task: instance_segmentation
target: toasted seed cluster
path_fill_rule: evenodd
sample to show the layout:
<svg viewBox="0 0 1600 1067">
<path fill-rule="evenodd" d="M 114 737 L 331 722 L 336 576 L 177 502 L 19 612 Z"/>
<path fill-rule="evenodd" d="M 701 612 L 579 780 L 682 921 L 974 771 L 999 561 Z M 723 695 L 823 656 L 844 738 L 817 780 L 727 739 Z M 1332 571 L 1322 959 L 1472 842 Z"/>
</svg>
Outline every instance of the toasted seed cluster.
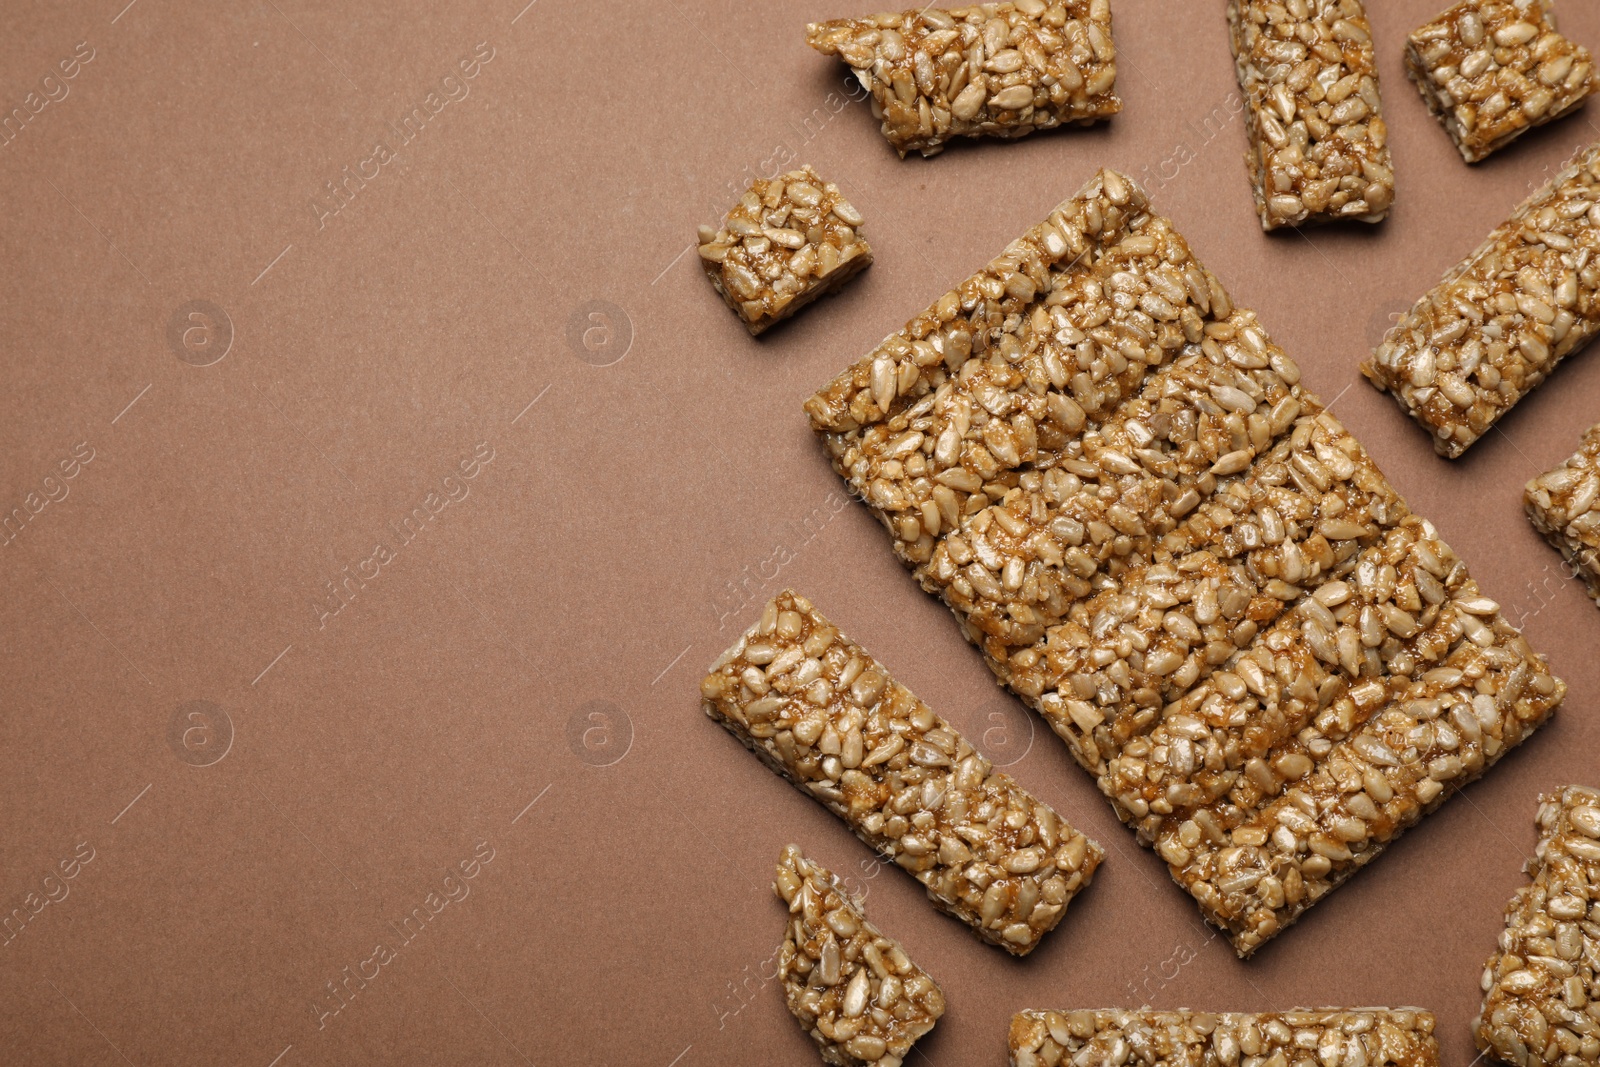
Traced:
<svg viewBox="0 0 1600 1067">
<path fill-rule="evenodd" d="M 1011 1067 L 1041 1067 L 1137 1064 L 1143 1067 L 1307 1067 L 1437 1067 L 1439 1056 L 1433 1014 L 1419 1009 L 1358 1008 L 1354 1009 L 1304 1009 L 1260 1014 L 1125 1010 L 1025 1011 L 1013 1016 L 1009 1037 Z"/>
<path fill-rule="evenodd" d="M 1392 394 L 1404 410 L 1433 435 L 1435 452 L 1452 459 L 1461 455 L 1568 355 L 1600 330 L 1600 165 L 1600 146 L 1597 142 L 1525 202 L 1474 251 L 1416 303 L 1360 368 L 1373 385 Z"/>
<path fill-rule="evenodd" d="M 773 888 L 791 912 L 778 962 L 787 1005 L 820 1048 L 824 1062 L 839 1067 L 899 1067 L 918 1039 L 934 1028 L 945 1009 L 944 995 L 933 979 L 907 956 L 901 945 L 878 930 L 845 895 L 833 873 L 808 859 L 792 844 L 782 851 Z"/>
<path fill-rule="evenodd" d="M 1581 448 L 1560 467 L 1532 479 L 1525 488 L 1525 509 L 1532 523 L 1568 560 L 1575 575 L 1583 577 L 1591 597 L 1600 603 L 1600 423 L 1585 432 Z"/>
<path fill-rule="evenodd" d="M 1151 845 L 1243 956 L 1252 953 L 1545 720 L 1565 692 L 1429 523 L 1411 512 L 1360 445 L 1300 382 L 1298 368 L 1194 257 L 1184 240 L 1126 177 L 1106 170 L 1031 231 L 811 398 L 805 407 L 837 470 L 889 529 L 895 550 L 925 588 L 949 605 L 1000 681 L 1043 715 L 1146 845 Z"/>
<path fill-rule="evenodd" d="M 1474 1028 L 1479 1048 L 1517 1067 L 1591 1067 L 1600 1062 L 1600 790 L 1570 785 L 1557 793 L 1541 797 L 1538 821 L 1540 840 L 1527 868 L 1532 883 L 1518 890 L 1506 909 L 1506 927 L 1483 975 L 1484 1002 Z"/>
<path fill-rule="evenodd" d="M 1089 124 L 1117 113 L 1122 105 L 1114 90 L 1116 67 L 1109 0 L 1019 0 L 951 9 L 931 8 L 809 24 L 807 42 L 821 53 L 842 57 L 872 96 L 874 115 L 881 120 L 883 134 L 902 157 L 914 150 L 927 157 L 939 153 L 949 139 L 960 136 L 1014 138 L 1065 124 Z"/>
<path fill-rule="evenodd" d="M 989 762 L 951 726 L 799 596 L 787 590 L 766 605 L 758 623 L 718 660 L 701 684 L 705 710 L 776 771 L 846 821 L 859 838 L 917 878 L 938 907 L 971 926 L 983 940 L 1024 956 L 1061 920 L 1072 897 L 1089 883 L 1103 856 L 1102 849 Z"/>
<path fill-rule="evenodd" d="M 872 262 L 871 248 L 858 232 L 864 220 L 833 183 L 825 182 L 809 165 L 774 179 L 757 179 L 724 219 L 720 229 L 700 226 L 698 251 L 704 271 L 719 294 L 740 317 L 753 337 L 825 293 L 836 291 Z"/>
<path fill-rule="evenodd" d="M 1394 177 L 1381 105 L 1371 30 L 1361 0 L 1230 0 L 1227 9 L 1239 83 L 1245 96 L 1250 142 L 1246 157 L 1264 230 L 1341 219 L 1380 222 L 1394 199 Z"/>
<path fill-rule="evenodd" d="M 1596 88 L 1591 52 L 1557 33 L 1549 0 L 1462 0 L 1409 35 L 1405 55 L 1406 71 L 1467 162 L 1480 161 L 1529 130 L 1571 112 Z"/>
</svg>

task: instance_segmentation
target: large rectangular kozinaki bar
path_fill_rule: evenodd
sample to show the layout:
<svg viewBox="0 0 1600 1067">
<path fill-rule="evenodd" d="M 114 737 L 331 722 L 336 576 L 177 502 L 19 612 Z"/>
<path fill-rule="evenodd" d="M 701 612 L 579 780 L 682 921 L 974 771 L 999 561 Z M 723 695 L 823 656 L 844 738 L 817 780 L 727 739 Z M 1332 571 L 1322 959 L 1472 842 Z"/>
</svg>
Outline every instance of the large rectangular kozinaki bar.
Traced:
<svg viewBox="0 0 1600 1067">
<path fill-rule="evenodd" d="M 1435 452 L 1452 459 L 1461 455 L 1521 399 L 1553 372 L 1560 361 L 1600 331 L 1600 142 L 1596 142 L 1515 210 L 1473 253 L 1455 267 L 1405 315 L 1360 369 L 1375 386 L 1390 393 L 1407 413 L 1433 435 Z"/>
<path fill-rule="evenodd" d="M 918 879 L 938 908 L 970 925 L 983 940 L 1024 956 L 1060 921 L 1074 895 L 1088 885 L 1104 854 L 1101 848 L 1002 772 L 859 645 L 847 638 L 804 598 L 785 590 L 766 605 L 757 623 L 712 666 L 701 687 L 705 711 L 780 775 L 843 819 L 860 839 Z"/>
<path fill-rule="evenodd" d="M 1105 170 L 1042 222 L 805 403 L 834 466 L 890 531 L 894 549 L 926 590 L 944 599 L 1000 681 L 1046 718 L 1145 845 L 1153 847 L 1242 956 L 1252 953 L 1543 722 L 1565 691 L 1425 519 L 1413 515 L 1358 443 L 1301 383 L 1298 368 L 1224 289 L 1129 178 Z"/>
<path fill-rule="evenodd" d="M 1439 1058 L 1433 1014 L 1416 1008 L 1297 1009 L 1260 1014 L 1175 1011 L 1076 1010 L 1072 1011 L 1027 1010 L 1013 1016 L 1008 1039 L 1011 1067 L 1136 1063 L 1143 1067 L 1238 1067 L 1243 1064 L 1392 1065 L 1396 1067 L 1437 1067 Z"/>
</svg>

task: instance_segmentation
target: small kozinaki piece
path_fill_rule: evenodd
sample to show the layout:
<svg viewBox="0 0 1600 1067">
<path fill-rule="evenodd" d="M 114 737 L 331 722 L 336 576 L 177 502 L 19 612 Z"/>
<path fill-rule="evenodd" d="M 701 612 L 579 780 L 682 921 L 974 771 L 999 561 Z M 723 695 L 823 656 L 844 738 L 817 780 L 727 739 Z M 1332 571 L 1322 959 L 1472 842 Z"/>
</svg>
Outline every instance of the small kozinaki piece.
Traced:
<svg viewBox="0 0 1600 1067">
<path fill-rule="evenodd" d="M 699 231 L 699 254 L 706 276 L 754 337 L 824 294 L 837 290 L 872 262 L 871 249 L 858 231 L 864 220 L 833 183 L 825 181 L 808 165 L 773 179 L 757 179 L 724 219 L 720 230 L 703 225 Z"/>
<path fill-rule="evenodd" d="M 809 24 L 806 41 L 818 51 L 844 59 L 873 98 L 873 114 L 881 120 L 883 134 L 902 157 L 914 149 L 929 157 L 938 153 L 949 139 L 959 136 L 1013 138 L 1065 124 L 1087 125 L 1117 113 L 1122 105 L 1114 90 L 1116 69 L 1109 0 L 1021 0 L 950 9 L 931 8 Z"/>
<path fill-rule="evenodd" d="M 1587 430 L 1579 450 L 1561 466 L 1530 481 L 1525 488 L 1525 509 L 1532 523 L 1568 560 L 1576 576 L 1582 576 L 1592 597 L 1600 604 L 1600 423 Z"/>
<path fill-rule="evenodd" d="M 1227 9 L 1238 78 L 1245 97 L 1250 143 L 1246 156 L 1263 230 L 1342 219 L 1377 222 L 1384 218 L 1394 198 L 1394 178 L 1381 106 L 1371 29 L 1360 0 L 1230 0 Z"/>
<path fill-rule="evenodd" d="M 1408 39 L 1404 60 L 1408 74 L 1467 162 L 1480 161 L 1532 128 L 1558 118 L 1575 109 L 1595 87 L 1591 52 L 1557 33 L 1549 0 L 1464 0 L 1413 32 Z"/>
<path fill-rule="evenodd" d="M 1542 797 L 1538 817 L 1540 841 L 1526 869 L 1533 881 L 1516 892 L 1506 910 L 1506 926 L 1499 939 L 1499 950 L 1489 960 L 1481 981 L 1485 993 L 1481 1012 L 1474 1025 L 1478 1047 L 1502 1061 L 1522 1067 L 1573 1067 L 1600 1063 L 1600 853 L 1600 790 L 1570 785 L 1558 793 Z"/>
<path fill-rule="evenodd" d="M 860 839 L 915 876 L 938 907 L 971 926 L 983 940 L 1024 956 L 1061 920 L 1073 895 L 1088 885 L 1104 851 L 979 753 L 959 733 L 798 595 L 785 590 L 765 606 L 758 623 L 717 661 L 700 684 L 705 710 L 774 770 L 844 820 Z"/>
<path fill-rule="evenodd" d="M 1435 452 L 1452 459 L 1461 455 L 1568 355 L 1600 331 L 1600 143 L 1596 143 L 1526 201 L 1467 258 L 1455 267 L 1402 318 L 1360 370 L 1375 386 L 1392 394 L 1404 410 L 1433 435 Z"/>
<path fill-rule="evenodd" d="M 846 896 L 835 875 L 822 866 L 806 859 L 796 845 L 785 847 L 778 864 L 774 888 L 791 912 L 778 960 L 788 1008 L 819 1046 L 824 1062 L 839 1067 L 899 1067 L 918 1038 L 931 1031 L 946 1008 L 942 991 L 930 976 L 911 961 L 899 943 L 880 932 Z"/>
<path fill-rule="evenodd" d="M 1174 1011 L 1082 1010 L 1058 1011 L 1030 1010 L 1014 1015 L 1009 1034 L 1011 1067 L 1056 1067 L 1060 1064 L 1105 1066 L 1129 1061 L 1144 1067 L 1232 1067 L 1301 1064 L 1437 1067 L 1439 1056 L 1432 1013 L 1416 1008 L 1295 1009 L 1261 1014 Z"/>
</svg>

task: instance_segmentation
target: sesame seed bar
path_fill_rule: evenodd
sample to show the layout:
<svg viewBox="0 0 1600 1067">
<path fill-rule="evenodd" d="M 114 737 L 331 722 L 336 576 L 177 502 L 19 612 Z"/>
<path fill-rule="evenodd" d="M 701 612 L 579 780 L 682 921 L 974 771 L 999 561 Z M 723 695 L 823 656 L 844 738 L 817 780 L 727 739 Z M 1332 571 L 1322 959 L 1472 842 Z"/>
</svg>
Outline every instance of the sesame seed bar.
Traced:
<svg viewBox="0 0 1600 1067">
<path fill-rule="evenodd" d="M 1064 1063 L 1083 1067 L 1133 1062 L 1145 1067 L 1231 1067 L 1321 1063 L 1349 1067 L 1437 1067 L 1439 1056 L 1433 1014 L 1417 1008 L 1327 1008 L 1255 1014 L 1178 1011 L 1124 1010 L 1023 1011 L 1013 1016 L 1008 1039 L 1011 1067 L 1056 1067 Z"/>
<path fill-rule="evenodd" d="M 934 980 L 908 957 L 901 945 L 870 923 L 844 892 L 837 878 L 823 866 L 806 859 L 796 845 L 785 847 L 777 866 L 774 890 L 788 906 L 790 915 L 778 961 L 788 1008 L 818 1045 L 825 1063 L 842 1067 L 899 1067 L 919 1038 L 932 1030 L 946 1008 L 943 993 Z"/>
<path fill-rule="evenodd" d="M 1549 0 L 1463 0 L 1409 34 L 1405 54 L 1406 71 L 1467 162 L 1478 162 L 1533 128 L 1563 116 L 1578 107 L 1595 86 L 1591 52 L 1557 33 Z"/>
<path fill-rule="evenodd" d="M 1250 144 L 1246 158 L 1263 230 L 1343 219 L 1377 222 L 1385 217 L 1394 197 L 1394 178 L 1381 104 L 1371 31 L 1361 0 L 1228 0 L 1227 13 L 1239 84 L 1245 97 Z"/>
<path fill-rule="evenodd" d="M 1207 271 L 1132 181 L 1105 170 L 1045 221 L 814 395 L 805 408 L 835 468 L 891 532 L 895 550 L 925 589 L 943 598 L 999 680 L 1044 717 L 1129 825 L 1245 956 L 1269 940 L 1544 721 L 1565 692 L 1427 521 L 1413 514 L 1360 444 L 1301 382 L 1297 367 Z"/>
<path fill-rule="evenodd" d="M 758 179 L 726 215 L 720 229 L 700 226 L 698 250 L 703 269 L 713 286 L 754 337 L 824 294 L 836 291 L 872 262 L 871 248 L 858 232 L 864 220 L 833 183 L 825 181 L 808 165 L 772 179 Z"/>
<path fill-rule="evenodd" d="M 1530 481 L 1525 488 L 1525 509 L 1533 525 L 1562 553 L 1572 568 L 1573 576 L 1582 576 L 1590 595 L 1600 604 L 1600 423 L 1585 432 L 1580 449 L 1561 466 Z"/>
<path fill-rule="evenodd" d="M 1537 819 L 1540 837 L 1534 856 L 1526 866 L 1532 882 L 1516 891 L 1506 910 L 1506 926 L 1499 939 L 1499 950 L 1489 960 L 1483 975 L 1484 1001 L 1474 1027 L 1478 1048 L 1515 1067 L 1573 1067 L 1600 1063 L 1600 791 L 1575 785 L 1542 797 Z"/>
<path fill-rule="evenodd" d="M 896 680 L 862 648 L 844 636 L 803 598 L 786 590 L 766 605 L 758 622 L 715 663 L 701 685 L 705 711 L 778 773 L 840 817 L 862 841 L 916 877 L 939 908 L 968 924 L 985 941 L 1024 956 L 1061 920 L 1072 897 L 1089 883 L 1104 854 L 1101 848 L 994 766 L 941 717 Z"/>
<path fill-rule="evenodd" d="M 1455 267 L 1403 317 L 1360 370 L 1374 385 L 1390 393 L 1407 413 L 1433 435 L 1435 452 L 1452 459 L 1460 456 L 1600 326 L 1600 177 L 1600 143 L 1596 143 L 1523 204 L 1475 252 Z"/>
<path fill-rule="evenodd" d="M 883 135 L 902 157 L 914 150 L 933 157 L 954 137 L 1017 137 L 1066 124 L 1087 125 L 1117 113 L 1122 105 L 1114 90 L 1116 67 L 1109 0 L 1019 0 L 948 9 L 930 8 L 808 24 L 807 43 L 821 53 L 841 57 L 872 96 L 873 115 L 881 120 Z"/>
</svg>

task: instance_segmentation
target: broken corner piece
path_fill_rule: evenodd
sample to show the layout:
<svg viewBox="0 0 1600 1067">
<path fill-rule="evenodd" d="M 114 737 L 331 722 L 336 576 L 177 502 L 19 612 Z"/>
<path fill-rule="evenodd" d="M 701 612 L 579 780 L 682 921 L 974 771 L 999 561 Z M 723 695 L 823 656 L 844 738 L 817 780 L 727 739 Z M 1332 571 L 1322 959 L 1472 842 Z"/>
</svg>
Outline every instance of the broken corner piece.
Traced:
<svg viewBox="0 0 1600 1067">
<path fill-rule="evenodd" d="M 1116 61 L 1109 0 L 1021 0 L 956 8 L 929 8 L 808 24 L 807 43 L 817 51 L 842 58 L 872 97 L 872 107 L 885 137 L 902 157 L 915 150 L 932 157 L 955 137 L 1017 138 L 1032 132 L 1069 124 L 1087 125 L 1114 115 L 1122 106 L 1115 93 Z"/>
<path fill-rule="evenodd" d="M 1600 604 L 1600 423 L 1586 430 L 1579 450 L 1562 465 L 1529 481 L 1524 492 L 1525 510 L 1535 528 L 1562 553 L 1568 564 L 1568 577 L 1582 577 L 1592 599 Z"/>
<path fill-rule="evenodd" d="M 839 1067 L 900 1067 L 914 1043 L 933 1028 L 945 1009 L 944 993 L 929 975 L 911 961 L 899 943 L 881 933 L 845 895 L 836 877 L 827 869 L 805 858 L 797 846 L 786 846 L 777 866 L 774 888 L 791 912 L 778 962 L 788 1008 L 819 1046 L 824 1062 Z"/>
<path fill-rule="evenodd" d="M 1578 1067 L 1600 1063 L 1600 918 L 1600 790 L 1574 785 L 1541 797 L 1537 819 L 1539 838 L 1535 853 L 1525 867 L 1532 881 L 1517 890 L 1508 906 L 1498 951 L 1488 960 L 1482 980 L 1485 997 L 1473 1030 L 1480 1050 L 1514 1067 Z"/>
<path fill-rule="evenodd" d="M 823 295 L 836 291 L 873 262 L 871 248 L 858 231 L 864 220 L 833 183 L 825 181 L 809 165 L 770 179 L 758 178 L 726 215 L 720 228 L 700 227 L 698 257 L 711 284 L 754 337 Z"/>
<path fill-rule="evenodd" d="M 1088 885 L 1104 854 L 1101 848 L 992 764 L 950 725 L 801 597 L 786 590 L 766 605 L 757 623 L 715 663 L 701 685 L 705 711 L 776 772 L 845 821 L 858 838 L 919 880 L 937 907 L 970 926 L 984 940 L 1018 956 L 1028 954 L 1061 920 L 1074 896 Z"/>
</svg>

